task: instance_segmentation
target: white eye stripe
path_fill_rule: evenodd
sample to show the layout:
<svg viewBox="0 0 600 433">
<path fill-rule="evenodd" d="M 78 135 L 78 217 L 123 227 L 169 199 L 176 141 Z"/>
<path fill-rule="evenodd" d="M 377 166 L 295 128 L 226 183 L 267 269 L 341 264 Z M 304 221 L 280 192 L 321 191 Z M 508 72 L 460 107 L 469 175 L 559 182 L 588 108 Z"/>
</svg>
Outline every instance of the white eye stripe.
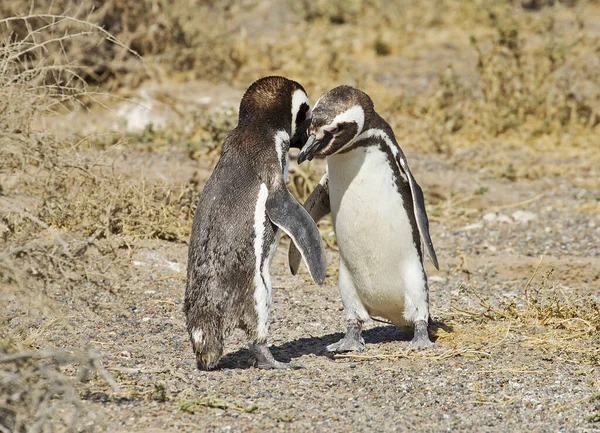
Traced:
<svg viewBox="0 0 600 433">
<path fill-rule="evenodd" d="M 330 124 L 323 127 L 322 130 L 330 132 L 331 130 L 335 131 L 338 127 L 338 124 L 343 123 L 350 123 L 354 122 L 357 126 L 357 130 L 355 136 L 339 149 L 337 152 L 341 151 L 345 149 L 351 145 L 355 140 L 357 136 L 361 133 L 364 126 L 365 115 L 363 109 L 360 105 L 356 105 L 342 113 L 336 116 Z"/>
<path fill-rule="evenodd" d="M 357 135 L 361 132 L 364 125 L 364 110 L 360 105 L 356 105 L 342 113 L 336 116 L 333 120 L 330 125 L 338 127 L 336 126 L 340 123 L 348 122 L 355 122 L 357 125 Z"/>
<path fill-rule="evenodd" d="M 308 107 L 308 98 L 305 92 L 301 89 L 297 89 L 292 96 L 292 104 L 291 111 L 292 115 L 291 132 L 291 136 L 293 137 L 296 131 L 296 124 L 297 116 L 302 105 L 302 104 L 306 104 Z"/>
</svg>

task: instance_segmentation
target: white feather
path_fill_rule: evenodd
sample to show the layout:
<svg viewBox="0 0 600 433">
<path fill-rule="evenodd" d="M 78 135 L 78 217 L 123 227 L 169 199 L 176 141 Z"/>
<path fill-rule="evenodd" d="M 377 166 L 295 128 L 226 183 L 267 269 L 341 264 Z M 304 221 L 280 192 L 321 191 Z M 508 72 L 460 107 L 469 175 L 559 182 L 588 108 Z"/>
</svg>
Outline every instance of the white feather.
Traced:
<svg viewBox="0 0 600 433">
<path fill-rule="evenodd" d="M 291 134 L 289 134 L 293 137 L 296 131 L 296 124 L 297 116 L 299 112 L 301 105 L 304 103 L 308 105 L 308 98 L 306 94 L 303 90 L 299 89 L 293 92 L 292 99 L 292 104 L 291 111 L 292 115 Z"/>
<path fill-rule="evenodd" d="M 254 297 L 256 310 L 258 319 L 257 333 L 260 340 L 266 339 L 268 332 L 268 321 L 271 298 L 271 290 L 270 277 L 265 280 L 263 269 L 264 263 L 261 261 L 263 248 L 265 224 L 267 216 L 266 211 L 266 204 L 268 196 L 268 188 L 263 182 L 260 186 L 255 209 L 254 222 L 254 227 L 255 237 L 254 241 L 255 265 L 254 281 L 255 287 Z M 268 277 L 268 265 L 266 271 Z"/>
<path fill-rule="evenodd" d="M 193 330 L 192 335 L 193 340 L 196 347 L 200 349 L 203 347 L 204 343 L 204 334 L 202 330 L 197 328 Z"/>
<path fill-rule="evenodd" d="M 290 137 L 286 131 L 282 130 L 275 133 L 275 146 L 279 163 L 283 174 L 284 180 L 287 184 L 288 176 L 289 152 L 289 145 Z"/>
<path fill-rule="evenodd" d="M 342 293 L 343 297 L 357 296 L 371 316 L 381 316 L 400 326 L 416 320 L 428 320 L 428 310 L 426 284 L 422 264 L 417 247 L 413 241 L 413 231 L 417 227 L 412 227 L 401 196 L 398 192 L 393 178 L 394 173 L 386 155 L 375 146 L 358 148 L 348 153 L 329 156 L 327 162 L 331 207 L 337 241 L 351 281 L 345 288 L 340 285 L 341 290 L 355 291 L 355 295 Z"/>
<path fill-rule="evenodd" d="M 354 142 L 356 143 L 364 139 L 373 138 L 377 138 L 382 139 L 391 151 L 396 160 L 398 156 L 398 148 L 393 142 L 389 136 L 382 130 L 377 128 L 373 128 L 365 131 L 360 134 L 355 138 Z M 405 182 L 409 182 L 406 176 L 402 170 L 399 170 L 400 174 Z M 405 169 L 406 161 L 402 158 L 399 159 L 403 169 Z"/>
</svg>

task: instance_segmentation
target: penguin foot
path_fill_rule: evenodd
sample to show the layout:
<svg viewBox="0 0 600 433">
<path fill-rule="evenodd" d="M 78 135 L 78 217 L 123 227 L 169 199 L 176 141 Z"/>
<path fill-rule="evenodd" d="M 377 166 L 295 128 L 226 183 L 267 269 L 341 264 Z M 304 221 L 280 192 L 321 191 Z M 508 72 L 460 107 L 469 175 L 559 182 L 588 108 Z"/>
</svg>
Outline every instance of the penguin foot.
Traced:
<svg viewBox="0 0 600 433">
<path fill-rule="evenodd" d="M 305 368 L 302 365 L 293 363 L 285 363 L 274 360 L 276 361 L 269 363 L 260 362 L 260 360 L 257 365 L 257 368 L 262 369 L 301 369 Z"/>
<path fill-rule="evenodd" d="M 362 352 L 365 348 L 365 344 L 362 338 L 358 339 L 351 337 L 349 338 L 347 334 L 346 336 L 337 342 L 327 346 L 326 349 L 329 352 L 338 352 L 336 353 L 344 352 L 357 351 Z"/>
<path fill-rule="evenodd" d="M 365 348 L 365 344 L 361 335 L 362 327 L 362 322 L 356 319 L 349 319 L 347 322 L 347 329 L 346 334 L 341 340 L 326 347 L 328 352 L 336 352 L 363 351 Z"/>
<path fill-rule="evenodd" d="M 300 369 L 304 367 L 300 365 L 292 363 L 285 363 L 275 360 L 272 354 L 268 348 L 266 343 L 252 344 L 251 342 L 248 347 L 255 357 L 257 361 L 257 367 L 261 369 Z"/>
<path fill-rule="evenodd" d="M 437 349 L 437 347 L 429 338 L 428 331 L 427 322 L 423 320 L 415 321 L 414 337 L 409 344 L 406 349 L 408 351 L 433 350 Z"/>
</svg>

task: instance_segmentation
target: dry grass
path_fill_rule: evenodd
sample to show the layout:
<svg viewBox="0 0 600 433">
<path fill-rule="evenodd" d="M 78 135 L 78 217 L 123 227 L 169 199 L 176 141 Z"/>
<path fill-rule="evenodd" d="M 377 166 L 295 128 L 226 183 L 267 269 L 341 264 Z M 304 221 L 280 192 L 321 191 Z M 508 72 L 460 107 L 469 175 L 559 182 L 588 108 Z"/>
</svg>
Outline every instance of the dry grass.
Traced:
<svg viewBox="0 0 600 433">
<path fill-rule="evenodd" d="M 0 173 L 1 202 L 0 220 L 4 247 L 0 257 L 0 280 L 6 283 L 19 283 L 22 287 L 28 285 L 28 280 L 42 280 L 45 287 L 55 282 L 66 281 L 68 286 L 76 285 L 82 280 L 93 282 L 99 273 L 97 258 L 89 257 L 89 249 L 93 247 L 104 257 L 114 260 L 118 255 L 113 252 L 137 238 L 154 238 L 181 241 L 188 238 L 190 221 L 198 196 L 193 187 L 128 182 L 109 165 L 114 155 L 125 151 L 118 141 L 114 143 L 100 155 L 85 152 L 89 140 L 66 142 L 30 128 L 34 118 L 53 110 L 58 105 L 73 103 L 83 94 L 90 96 L 75 67 L 66 67 L 58 62 L 51 66 L 45 64 L 43 52 L 54 44 L 60 45 L 64 42 L 53 38 L 43 42 L 34 42 L 44 34 L 40 29 L 30 27 L 37 17 L 27 21 L 30 33 L 18 41 L 0 46 L 0 110 L 3 114 L 0 126 Z M 58 27 L 66 18 L 54 17 L 51 24 L 45 25 L 44 29 Z M 88 33 L 70 36 L 86 41 Z M 108 42 L 114 41 L 113 36 L 105 36 Z M 11 20 L 2 20 L 1 26 Z M 24 56 L 30 60 L 23 64 Z M 60 80 L 63 84 L 50 84 Z M 94 28 L 92 24 L 80 23 Z"/>
<path fill-rule="evenodd" d="M 32 10 L 16 0 L 2 3 L 1 12 L 20 15 L 45 14 L 28 20 L 11 20 L 0 29 L 12 35 L 14 41 L 26 41 L 32 27 L 39 29 L 31 42 L 64 39 L 43 49 L 45 56 L 34 56 L 54 65 L 77 64 L 77 75 L 86 81 L 130 88 L 145 80 L 172 76 L 247 83 L 267 74 L 282 74 L 301 81 L 314 97 L 341 82 L 358 86 L 372 95 L 381 114 L 402 132 L 401 146 L 451 155 L 471 147 L 479 150 L 467 163 L 479 168 L 488 167 L 492 176 L 516 179 L 538 177 L 544 170 L 510 165 L 509 151 L 523 146 L 534 151 L 563 151 L 574 146 L 598 158 L 595 141 L 600 120 L 600 69 L 597 52 L 600 42 L 593 22 L 598 13 L 598 2 L 556 2 L 552 8 L 497 0 L 487 0 L 475 3 L 437 0 L 425 8 L 416 3 L 371 1 L 291 2 L 273 8 L 268 12 L 282 18 L 275 24 L 255 28 L 264 18 L 265 11 L 255 2 L 200 2 L 191 0 L 127 2 L 111 1 L 105 3 L 62 1 L 36 2 Z M 97 43 L 107 35 L 81 23 L 80 17 L 115 35 L 120 43 Z M 75 32 L 85 32 L 88 38 L 73 40 Z M 424 77 L 416 88 L 413 77 L 417 73 Z M 30 63 L 29 56 L 21 56 L 21 60 Z M 300 39 L 297 34 L 311 35 Z"/>
<path fill-rule="evenodd" d="M 61 351 L 48 350 L 27 352 L 1 346 L 0 351 L 0 430 L 10 432 L 28 431 L 34 432 L 76 431 L 81 418 L 85 414 L 86 410 L 79 397 L 76 387 L 77 383 L 88 381 L 96 376 L 117 391 L 117 385 L 103 367 L 97 355 L 93 352 L 75 355 Z M 64 371 L 74 369 L 74 374 Z"/>
<path fill-rule="evenodd" d="M 78 101 L 82 94 L 90 96 L 76 68 L 53 60 L 51 65 L 43 59 L 44 51 L 71 38 L 85 39 L 89 34 L 70 34 L 68 38 L 53 38 L 40 43 L 40 29 L 31 27 L 27 36 L 20 40 L 7 40 L 0 48 L 0 202 L 0 235 L 3 243 L 0 252 L 0 282 L 5 301 L 14 295 L 30 300 L 29 308 L 36 308 L 61 322 L 62 314 L 46 296 L 48 291 L 56 288 L 75 297 L 81 296 L 81 286 L 110 290 L 126 277 L 131 252 L 137 238 L 188 239 L 197 194 L 192 187 L 184 188 L 160 184 L 140 184 L 125 181 L 104 162 L 120 147 L 115 144 L 100 156 L 83 152 L 85 141 L 63 142 L 31 127 L 37 116 Z M 97 355 L 91 353 L 78 356 L 51 350 L 29 352 L 31 342 L 26 329 L 9 327 L 10 317 L 4 317 L 0 333 L 0 418 L 2 431 L 75 431 L 84 411 L 75 386 L 95 371 L 114 388 L 114 382 L 102 367 Z M 54 17 L 59 24 L 63 18 Z M 1 26 L 10 20 L 1 20 Z"/>
<path fill-rule="evenodd" d="M 509 301 L 497 301 L 480 294 L 476 288 L 463 286 L 460 295 L 460 305 L 452 304 L 452 313 L 442 318 L 443 324 L 434 323 L 433 333 L 438 341 L 454 347 L 442 352 L 398 352 L 361 355 L 360 354 L 335 355 L 339 357 L 360 360 L 408 358 L 420 358 L 438 360 L 456 357 L 492 358 L 496 352 L 505 350 L 516 342 L 523 349 L 529 348 L 537 351 L 546 356 L 554 356 L 570 363 L 597 366 L 600 361 L 600 305 L 594 296 L 567 296 L 552 282 L 554 268 L 551 264 L 543 275 L 538 274 L 543 259 L 541 257 L 536 269 L 518 297 Z M 530 371 L 526 368 L 519 372 L 512 367 L 507 367 L 510 371 L 522 373 L 532 372 L 543 373 L 543 371 Z M 472 307 L 463 307 L 464 303 Z"/>
<path fill-rule="evenodd" d="M 147 0 L 140 2 L 102 2 L 62 0 L 38 2 L 32 7 L 17 1 L 3 2 L 0 12 L 7 16 L 29 16 L 29 19 L 11 19 L 0 28 L 15 40 L 33 43 L 61 39 L 59 44 L 37 49 L 35 58 L 54 65 L 77 63 L 79 76 L 90 82 L 105 82 L 131 87 L 150 77 L 156 78 L 179 72 L 205 79 L 248 82 L 259 76 L 276 73 L 297 79 L 316 95 L 340 83 L 356 84 L 375 97 L 380 111 L 405 130 L 415 129 L 426 139 L 425 148 L 452 153 L 468 136 L 475 134 L 496 135 L 523 129 L 533 138 L 564 130 L 593 131 L 600 122 L 598 36 L 589 30 L 598 7 L 595 2 L 572 2 L 568 8 L 563 3 L 533 12 L 511 2 L 491 0 L 475 3 L 438 0 L 428 8 L 409 2 L 392 3 L 379 1 L 290 2 L 271 11 L 286 18 L 257 34 L 251 23 L 262 16 L 259 5 L 252 3 Z M 422 71 L 429 76 L 424 87 L 417 91 L 406 88 L 398 78 L 379 75 L 377 65 L 383 60 L 392 62 L 402 58 L 423 59 L 436 69 Z M 443 50 L 429 54 L 421 52 L 424 43 L 431 45 L 432 34 L 441 29 L 447 33 L 446 42 L 457 52 L 469 52 L 470 58 L 455 59 Z M 107 36 L 99 28 L 116 36 L 109 43 L 98 43 Z M 90 37 L 74 39 L 74 32 L 84 32 Z M 283 15 L 283 8 L 291 9 L 291 15 Z M 296 34 L 310 35 L 310 39 L 298 38 Z"/>
<path fill-rule="evenodd" d="M 460 316 L 467 317 L 480 323 L 488 322 L 508 327 L 519 334 L 522 340 L 521 346 L 532 348 L 543 352 L 568 355 L 570 362 L 597 365 L 600 359 L 600 305 L 593 295 L 567 296 L 553 281 L 554 266 L 550 265 L 541 277 L 538 273 L 543 261 L 542 256 L 533 274 L 524 287 L 520 296 L 509 301 L 496 302 L 481 295 L 474 287 L 462 287 L 463 295 L 480 308 L 470 309 L 454 305 L 453 310 Z"/>
<path fill-rule="evenodd" d="M 101 83 L 110 88 L 125 87 L 130 88 L 149 78 L 158 78 L 171 71 L 192 71 L 197 76 L 209 79 L 232 79 L 244 60 L 237 40 L 233 41 L 231 35 L 236 33 L 236 28 L 228 25 L 229 20 L 243 5 L 235 5 L 230 1 L 208 2 L 189 0 L 179 0 L 175 2 L 164 0 L 146 0 L 135 2 L 114 0 L 104 1 L 45 0 L 28 3 L 17 0 L 6 0 L 0 6 L 0 15 L 13 17 L 0 27 L 0 34 L 17 41 L 27 41 L 35 46 L 36 53 L 44 52 L 44 61 L 57 65 L 77 63 L 78 76 L 89 83 Z M 60 40 L 60 46 L 48 49 L 38 45 L 53 40 Z M 84 39 L 76 37 L 83 33 L 88 37 Z M 23 61 L 30 61 L 29 56 L 24 56 Z M 35 61 L 39 62 L 41 56 L 36 55 Z M 110 43 L 103 43 L 108 36 Z"/>
</svg>

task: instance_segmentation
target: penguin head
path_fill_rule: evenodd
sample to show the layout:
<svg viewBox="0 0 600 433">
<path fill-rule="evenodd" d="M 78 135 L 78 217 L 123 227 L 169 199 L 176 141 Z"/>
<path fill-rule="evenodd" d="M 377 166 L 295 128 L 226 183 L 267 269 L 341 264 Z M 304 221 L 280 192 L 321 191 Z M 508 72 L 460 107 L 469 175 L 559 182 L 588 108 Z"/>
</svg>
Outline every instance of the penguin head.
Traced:
<svg viewBox="0 0 600 433">
<path fill-rule="evenodd" d="M 299 83 L 280 76 L 269 76 L 257 80 L 247 89 L 240 103 L 239 116 L 239 125 L 254 121 L 265 123 L 276 130 L 284 130 L 290 135 L 290 147 L 302 148 L 308 138 L 307 129 L 311 120 L 311 111 L 308 101 L 308 97 L 304 89 Z"/>
<path fill-rule="evenodd" d="M 365 93 L 350 86 L 339 86 L 327 92 L 321 96 L 313 108 L 312 119 L 309 130 L 310 135 L 298 157 L 298 164 L 307 159 L 311 161 L 313 157 L 322 158 L 342 151 L 350 145 L 363 130 L 366 120 L 374 111 L 372 99 Z"/>
</svg>

